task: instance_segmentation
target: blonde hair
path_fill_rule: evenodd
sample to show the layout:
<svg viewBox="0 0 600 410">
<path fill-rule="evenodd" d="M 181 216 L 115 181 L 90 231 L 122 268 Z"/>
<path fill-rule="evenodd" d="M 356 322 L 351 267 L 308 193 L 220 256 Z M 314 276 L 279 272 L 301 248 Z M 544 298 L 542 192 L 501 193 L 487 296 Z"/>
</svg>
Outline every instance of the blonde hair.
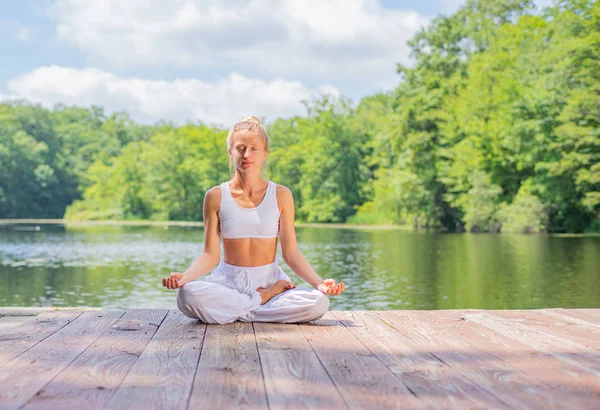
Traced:
<svg viewBox="0 0 600 410">
<path fill-rule="evenodd" d="M 227 149 L 231 148 L 231 143 L 232 145 L 234 135 L 238 132 L 243 131 L 251 131 L 259 133 L 263 137 L 265 144 L 265 148 L 268 152 L 270 140 L 265 126 L 261 123 L 260 119 L 254 116 L 247 116 L 244 117 L 232 127 L 230 129 L 226 141 Z M 230 173 L 233 178 L 236 168 L 230 156 L 229 163 Z"/>
</svg>

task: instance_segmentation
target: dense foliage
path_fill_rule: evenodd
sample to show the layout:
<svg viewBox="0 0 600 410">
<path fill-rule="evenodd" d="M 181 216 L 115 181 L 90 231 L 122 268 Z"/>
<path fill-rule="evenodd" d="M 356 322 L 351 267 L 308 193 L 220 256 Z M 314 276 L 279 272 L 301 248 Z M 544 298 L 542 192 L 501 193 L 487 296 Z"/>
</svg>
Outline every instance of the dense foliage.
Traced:
<svg viewBox="0 0 600 410">
<path fill-rule="evenodd" d="M 409 42 L 415 63 L 409 67 L 397 67 L 402 80 L 395 91 L 365 97 L 355 108 L 348 100 L 333 100 L 325 96 L 316 101 L 306 102 L 307 115 L 276 121 L 268 126 L 272 140 L 267 177 L 292 189 L 296 202 L 298 219 L 310 222 L 333 222 L 403 224 L 448 231 L 580 232 L 600 230 L 600 6 L 596 0 L 564 0 L 536 15 L 529 0 L 469 0 L 455 15 L 438 17 Z M 199 124 L 140 126 L 123 113 L 107 115 L 101 109 L 58 106 L 49 110 L 22 102 L 0 104 L 0 218 L 57 217 L 84 219 L 202 220 L 203 193 L 229 177 L 225 143 L 226 131 Z"/>
</svg>

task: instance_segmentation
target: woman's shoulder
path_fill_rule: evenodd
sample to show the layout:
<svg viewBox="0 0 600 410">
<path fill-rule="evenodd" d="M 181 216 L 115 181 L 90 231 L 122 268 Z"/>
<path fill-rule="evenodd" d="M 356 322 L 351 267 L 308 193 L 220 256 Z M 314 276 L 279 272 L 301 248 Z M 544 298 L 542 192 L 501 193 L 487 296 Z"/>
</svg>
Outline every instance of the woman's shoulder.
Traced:
<svg viewBox="0 0 600 410">
<path fill-rule="evenodd" d="M 210 188 L 207 190 L 205 195 L 215 196 L 216 195 L 220 194 L 221 190 L 222 184 L 220 184 Z"/>
<path fill-rule="evenodd" d="M 291 191 L 287 186 L 275 183 L 276 182 L 271 181 L 275 186 L 276 187 L 276 191 L 278 195 L 281 193 L 290 193 L 291 195 Z"/>
<path fill-rule="evenodd" d="M 293 196 L 292 192 L 287 186 L 279 184 L 275 184 L 276 188 L 276 194 L 277 198 L 279 201 L 283 201 L 288 200 L 293 198 Z"/>
<path fill-rule="evenodd" d="M 217 207 L 220 203 L 221 193 L 221 185 L 216 185 L 207 190 L 205 194 L 204 201 L 208 203 L 209 204 L 217 205 Z"/>
</svg>

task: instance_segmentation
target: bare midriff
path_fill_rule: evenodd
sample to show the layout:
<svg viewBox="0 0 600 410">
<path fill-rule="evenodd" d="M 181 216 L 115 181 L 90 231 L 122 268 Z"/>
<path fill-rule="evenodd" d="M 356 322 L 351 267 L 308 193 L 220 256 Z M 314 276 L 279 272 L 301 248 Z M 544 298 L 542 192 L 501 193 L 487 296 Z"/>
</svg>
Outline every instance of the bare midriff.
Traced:
<svg viewBox="0 0 600 410">
<path fill-rule="evenodd" d="M 273 238 L 243 238 L 227 239 L 223 238 L 224 256 L 223 261 L 231 265 L 249 267 L 266 265 L 274 262 L 276 258 L 277 242 L 277 237 Z"/>
</svg>

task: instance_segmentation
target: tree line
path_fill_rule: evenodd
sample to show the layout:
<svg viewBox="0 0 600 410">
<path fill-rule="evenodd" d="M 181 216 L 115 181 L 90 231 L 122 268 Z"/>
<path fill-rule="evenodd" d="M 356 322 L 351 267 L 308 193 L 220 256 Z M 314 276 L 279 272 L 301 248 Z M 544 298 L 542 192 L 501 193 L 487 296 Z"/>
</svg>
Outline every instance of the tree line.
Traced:
<svg viewBox="0 0 600 410">
<path fill-rule="evenodd" d="M 401 224 L 442 231 L 541 232 L 599 232 L 600 224 L 600 5 L 593 0 L 565 0 L 536 13 L 530 0 L 470 0 L 452 16 L 439 16 L 409 41 L 414 65 L 397 67 L 400 79 L 397 89 L 365 97 L 356 106 L 349 99 L 325 97 L 304 102 L 307 114 L 268 123 L 271 146 L 266 177 L 289 187 L 295 195 L 297 219 L 308 222 L 339 222 L 369 224 Z M 230 178 L 225 141 L 227 131 L 198 122 L 180 126 L 163 121 L 151 126 L 136 124 L 127 113 L 106 114 L 101 107 L 84 108 L 61 105 L 48 109 L 24 101 L 0 103 L 0 218 L 38 217 L 80 219 L 202 220 L 202 202 L 206 190 Z"/>
</svg>

